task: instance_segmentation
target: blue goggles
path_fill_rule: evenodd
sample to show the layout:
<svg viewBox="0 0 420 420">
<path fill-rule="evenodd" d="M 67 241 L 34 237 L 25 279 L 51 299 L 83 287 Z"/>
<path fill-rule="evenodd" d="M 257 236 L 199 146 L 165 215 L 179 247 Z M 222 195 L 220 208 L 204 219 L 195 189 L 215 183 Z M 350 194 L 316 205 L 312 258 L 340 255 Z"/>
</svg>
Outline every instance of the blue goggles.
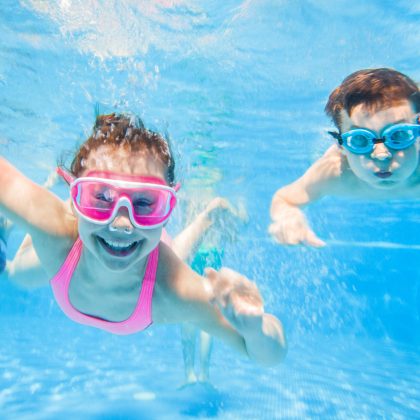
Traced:
<svg viewBox="0 0 420 420">
<path fill-rule="evenodd" d="M 414 144 L 416 140 L 420 135 L 420 124 L 395 124 L 385 129 L 382 133 L 380 138 L 377 138 L 376 133 L 368 129 L 362 128 L 354 129 L 342 134 L 335 132 L 329 132 L 338 142 L 341 145 L 354 154 L 365 154 L 373 152 L 374 144 L 383 143 L 388 147 L 395 150 L 402 150 L 407 148 Z"/>
</svg>

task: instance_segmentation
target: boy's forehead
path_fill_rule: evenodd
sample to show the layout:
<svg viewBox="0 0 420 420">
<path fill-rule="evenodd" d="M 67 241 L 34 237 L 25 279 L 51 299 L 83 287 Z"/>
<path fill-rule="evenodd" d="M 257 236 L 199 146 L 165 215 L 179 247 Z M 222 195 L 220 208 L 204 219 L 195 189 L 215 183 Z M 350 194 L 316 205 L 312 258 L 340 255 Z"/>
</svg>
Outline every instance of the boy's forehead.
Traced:
<svg viewBox="0 0 420 420">
<path fill-rule="evenodd" d="M 108 146 L 100 146 L 98 149 L 91 150 L 84 164 L 85 172 L 94 171 L 102 171 L 136 175 L 150 175 L 162 177 L 165 173 L 166 167 L 162 161 L 154 154 L 146 150 L 138 151 L 131 151 L 124 147 L 116 148 Z"/>
<path fill-rule="evenodd" d="M 374 131 L 379 131 L 384 127 L 393 123 L 406 122 L 411 122 L 415 116 L 415 113 L 412 104 L 408 101 L 402 101 L 392 106 L 384 107 L 376 106 L 374 107 L 363 104 L 356 105 L 351 111 L 350 116 L 345 110 L 341 110 L 340 118 L 341 124 L 341 130 L 344 132 L 354 127 L 368 128 Z"/>
</svg>

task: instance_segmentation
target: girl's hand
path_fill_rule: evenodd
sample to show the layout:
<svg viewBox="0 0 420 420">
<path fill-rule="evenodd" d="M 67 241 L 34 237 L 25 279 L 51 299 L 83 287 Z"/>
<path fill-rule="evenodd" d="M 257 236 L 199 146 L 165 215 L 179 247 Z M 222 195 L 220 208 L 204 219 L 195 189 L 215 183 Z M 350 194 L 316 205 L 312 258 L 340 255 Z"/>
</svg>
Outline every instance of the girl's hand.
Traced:
<svg viewBox="0 0 420 420">
<path fill-rule="evenodd" d="M 249 358 L 264 366 L 275 366 L 283 360 L 287 352 L 287 343 L 281 322 L 275 316 L 265 313 L 262 298 L 256 285 L 244 276 L 230 269 L 223 268 L 218 272 L 208 267 L 206 274 L 208 281 L 210 300 L 220 311 L 225 320 L 235 331 L 239 340 L 235 339 L 235 346 L 243 350 Z"/>
<path fill-rule="evenodd" d="M 244 335 L 248 335 L 261 330 L 262 322 L 262 317 L 264 313 L 263 300 L 256 285 L 244 276 L 228 268 L 223 268 L 218 272 L 210 268 L 206 268 L 206 277 L 209 279 L 213 289 L 213 297 L 212 301 L 220 310 L 223 315 L 234 328 L 240 333 Z"/>
</svg>

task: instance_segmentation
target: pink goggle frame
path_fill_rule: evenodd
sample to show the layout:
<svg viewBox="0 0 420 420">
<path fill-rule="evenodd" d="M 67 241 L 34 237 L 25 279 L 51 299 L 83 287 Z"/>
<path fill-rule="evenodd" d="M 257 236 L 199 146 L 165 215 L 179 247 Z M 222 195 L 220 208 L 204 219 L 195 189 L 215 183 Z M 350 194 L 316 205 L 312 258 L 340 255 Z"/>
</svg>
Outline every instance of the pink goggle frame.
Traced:
<svg viewBox="0 0 420 420">
<path fill-rule="evenodd" d="M 176 193 L 180 187 L 179 183 L 173 188 L 168 186 L 162 179 L 153 177 L 141 177 L 126 175 L 122 176 L 118 175 L 118 179 L 104 177 L 116 175 L 108 172 L 92 172 L 102 176 L 90 176 L 75 178 L 62 168 L 58 167 L 57 172 L 70 186 L 70 195 L 76 212 L 85 219 L 93 223 L 103 225 L 110 223 L 116 216 L 121 207 L 125 207 L 128 211 L 129 217 L 133 226 L 142 229 L 151 229 L 161 226 L 167 221 L 176 205 L 177 200 Z"/>
</svg>

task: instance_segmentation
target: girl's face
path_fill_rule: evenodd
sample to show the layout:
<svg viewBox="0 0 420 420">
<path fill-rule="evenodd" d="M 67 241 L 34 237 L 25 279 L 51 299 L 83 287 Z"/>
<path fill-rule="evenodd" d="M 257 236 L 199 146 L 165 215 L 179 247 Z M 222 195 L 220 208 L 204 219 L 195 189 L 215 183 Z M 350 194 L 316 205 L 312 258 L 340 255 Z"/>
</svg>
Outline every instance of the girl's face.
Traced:
<svg viewBox="0 0 420 420">
<path fill-rule="evenodd" d="M 162 226 L 150 229 L 141 229 L 134 226 L 131 222 L 127 207 L 120 207 L 114 219 L 105 225 L 99 225 L 78 216 L 78 225 L 79 235 L 85 247 L 104 265 L 112 271 L 124 271 L 132 267 L 137 263 L 144 260 L 159 243 L 162 231 Z M 107 172 L 112 174 L 107 176 L 112 179 L 124 179 L 124 176 L 130 175 L 159 178 L 165 182 L 166 166 L 159 158 L 147 151 L 132 152 L 123 148 L 115 149 L 108 146 L 102 146 L 95 150 L 91 151 L 85 163 L 85 170 L 80 176 L 87 176 L 92 172 Z"/>
</svg>

